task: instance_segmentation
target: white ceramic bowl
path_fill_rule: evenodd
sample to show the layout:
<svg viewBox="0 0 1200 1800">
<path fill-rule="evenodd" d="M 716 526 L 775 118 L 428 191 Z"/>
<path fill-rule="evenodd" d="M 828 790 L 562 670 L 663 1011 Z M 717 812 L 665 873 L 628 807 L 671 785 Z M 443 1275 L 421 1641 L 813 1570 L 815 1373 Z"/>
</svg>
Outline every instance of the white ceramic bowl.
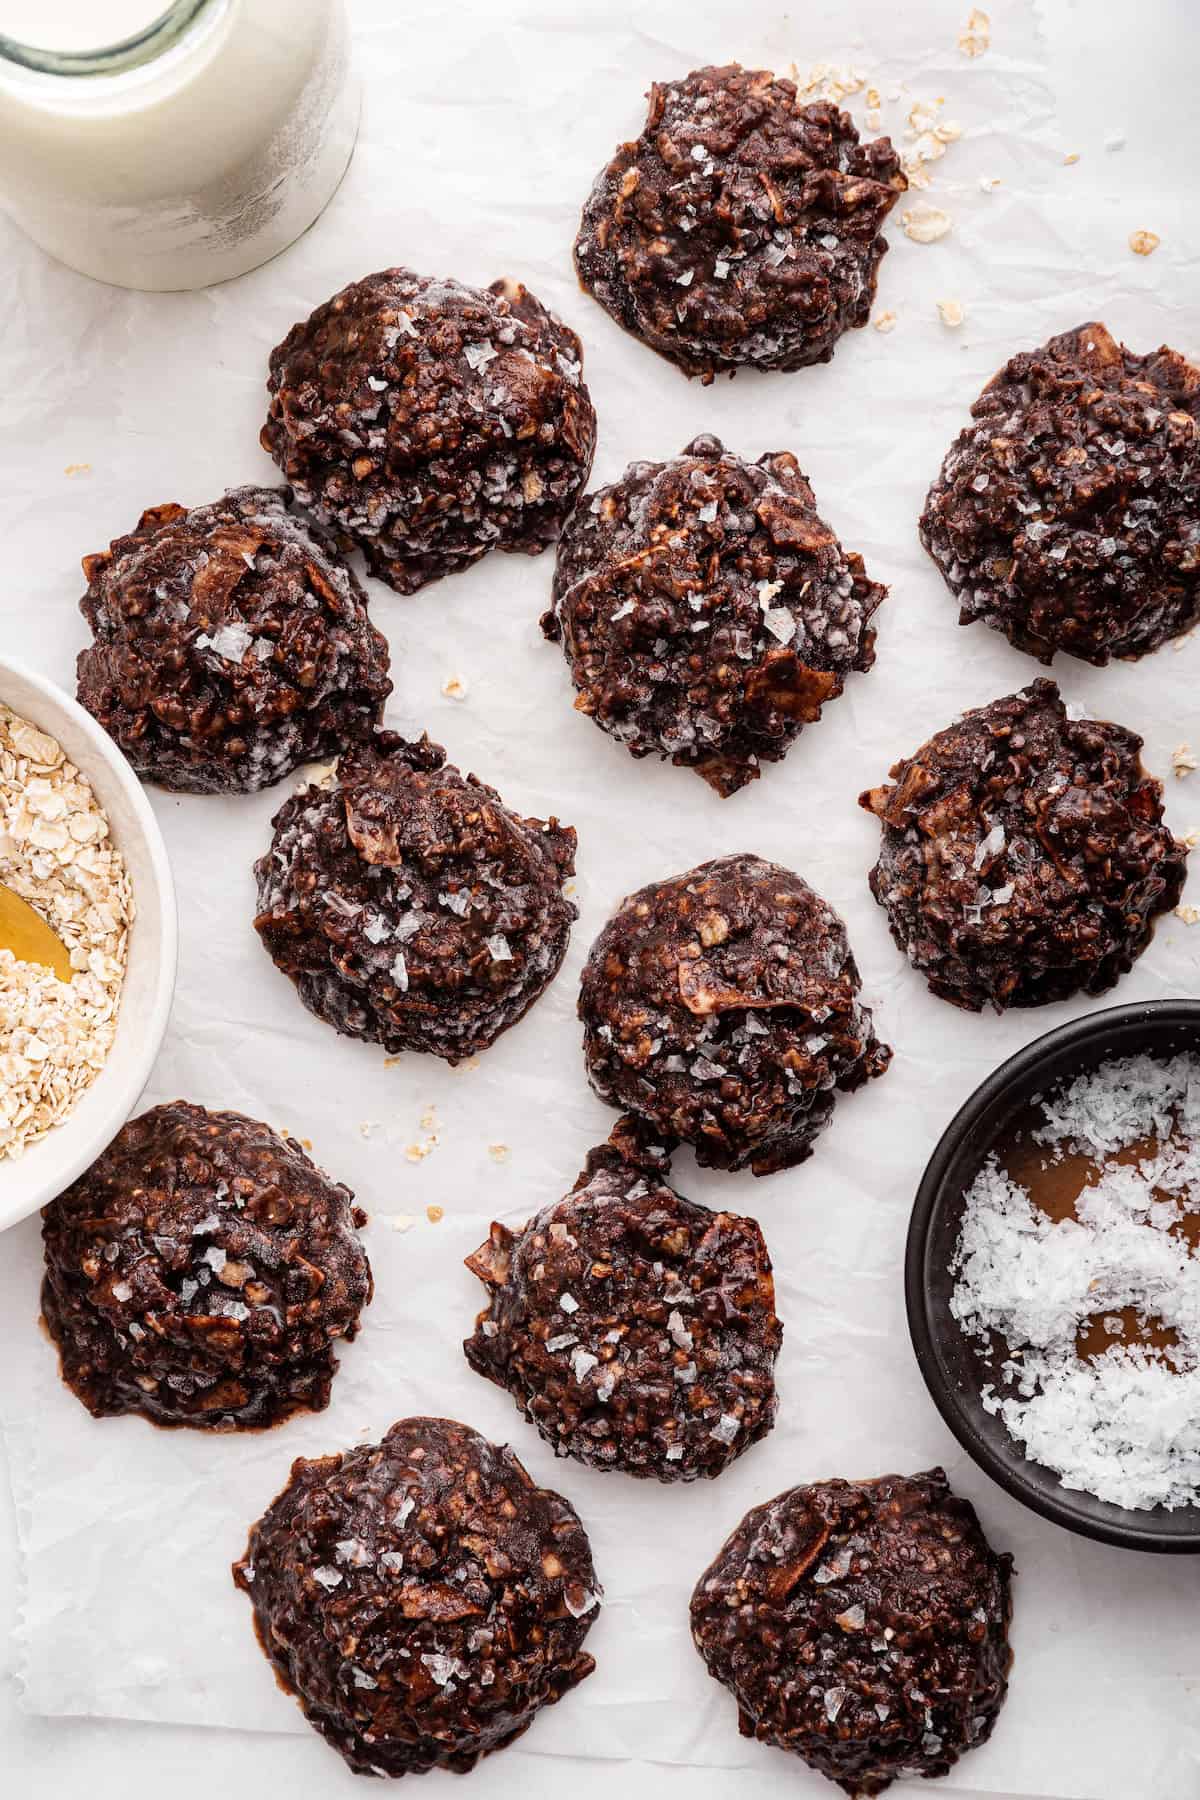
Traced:
<svg viewBox="0 0 1200 1800">
<path fill-rule="evenodd" d="M 0 701 L 56 739 L 90 783 L 107 815 L 114 842 L 126 861 L 136 906 L 115 1041 L 103 1069 L 62 1123 L 16 1158 L 0 1158 L 0 1230 L 28 1216 L 64 1190 L 106 1146 L 134 1110 L 157 1055 L 169 1017 L 177 964 L 177 919 L 173 882 L 163 838 L 141 785 L 114 742 L 76 701 L 26 665 L 0 657 Z"/>
</svg>

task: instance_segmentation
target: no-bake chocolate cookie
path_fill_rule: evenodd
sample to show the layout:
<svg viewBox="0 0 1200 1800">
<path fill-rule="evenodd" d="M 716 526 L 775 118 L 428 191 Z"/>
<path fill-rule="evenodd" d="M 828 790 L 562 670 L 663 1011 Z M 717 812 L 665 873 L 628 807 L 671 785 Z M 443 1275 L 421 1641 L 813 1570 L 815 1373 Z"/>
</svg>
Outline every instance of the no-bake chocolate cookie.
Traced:
<svg viewBox="0 0 1200 1800">
<path fill-rule="evenodd" d="M 690 1603 L 693 1638 L 709 1670 L 735 1697 L 741 1734 L 794 1753 L 853 1796 L 874 1796 L 903 1776 L 943 1776 L 966 1751 L 989 1738 L 1008 1688 L 1011 1558 L 991 1550 L 970 1504 L 952 1493 L 940 1468 L 909 1478 L 891 1475 L 869 1483 L 834 1480 L 793 1488 L 747 1514 L 698 1583 Z"/>
<path fill-rule="evenodd" d="M 1200 616 L 1200 371 L 1168 347 L 1140 357 L 1116 342 L 1104 326 L 1093 321 L 1009 360 L 972 408 L 976 423 L 958 435 L 928 496 L 921 522 L 922 539 L 961 605 L 960 623 L 982 619 L 1047 665 L 1059 650 L 1096 664 L 1144 655 L 1194 626 Z"/>
<path fill-rule="evenodd" d="M 273 1425 L 298 1410 L 325 1408 L 336 1367 L 333 1344 L 353 1339 L 373 1289 L 370 1268 L 354 1227 L 366 1222 L 347 1188 L 330 1180 L 298 1146 L 257 1121 L 177 1101 L 158 1106 L 126 1124 L 90 1169 L 43 1211 L 45 1270 L 41 1307 L 67 1383 L 96 1418 L 137 1411 L 158 1424 L 227 1429 Z"/>
<path fill-rule="evenodd" d="M 251 1531 L 245 1556 L 234 1568 L 234 1580 L 251 1598 L 259 1641 L 282 1686 L 297 1697 L 308 1720 L 357 1773 L 398 1777 L 439 1767 L 462 1772 L 524 1733 L 542 1707 L 556 1701 L 591 1673 L 595 1662 L 581 1647 L 596 1616 L 599 1592 L 587 1536 L 573 1508 L 558 1494 L 535 1486 L 518 1460 L 464 1425 L 438 1418 L 411 1418 L 394 1425 L 381 1441 L 317 1460 L 296 1460 L 286 1487 Z"/>
<path fill-rule="evenodd" d="M 1042 678 L 1023 691 L 968 713 L 890 770 L 892 784 L 865 792 L 859 802 L 880 818 L 883 834 L 879 860 L 870 876 L 871 891 L 888 916 L 893 938 L 935 994 L 969 1010 L 1039 1005 L 1108 990 L 1149 944 L 1157 916 L 1177 905 L 1185 878 L 1186 851 L 1163 823 L 1162 787 L 1140 764 L 1141 737 L 1115 724 L 1069 715 L 1054 683 Z"/>
<path fill-rule="evenodd" d="M 791 453 L 768 454 L 753 464 L 725 451 L 717 437 L 700 436 L 668 463 L 631 463 L 620 481 L 583 500 L 568 523 L 558 551 L 552 608 L 541 621 L 547 637 L 561 640 L 579 696 L 575 705 L 638 757 L 656 754 L 694 769 L 724 796 L 758 777 L 760 762 L 779 760 L 825 702 L 841 694 L 847 674 L 873 665 L 875 633 L 870 622 L 887 589 L 867 579 L 861 557 L 847 552 L 817 513 L 812 490 Z"/>
<path fill-rule="evenodd" d="M 596 432 L 595 414 L 583 377 L 579 338 L 518 282 L 498 281 L 484 291 L 396 267 L 350 285 L 293 328 L 270 358 L 270 409 L 261 439 L 305 505 L 337 536 L 363 549 L 370 572 L 404 594 L 469 565 L 493 548 L 537 554 L 555 539 L 590 471 Z"/>
<path fill-rule="evenodd" d="M 750 854 L 715 860 L 675 878 L 648 885 L 625 901 L 597 938 L 584 969 L 579 1006 L 589 1079 L 601 1099 L 644 1117 L 668 1144 L 686 1140 L 703 1165 L 766 1174 L 804 1161 L 832 1114 L 838 1092 L 855 1089 L 887 1068 L 892 1052 L 876 1038 L 870 1012 L 860 999 L 860 978 L 841 919 L 798 875 Z"/>
<path fill-rule="evenodd" d="M 390 691 L 387 642 L 369 621 L 363 589 L 323 534 L 288 510 L 289 491 L 244 486 L 212 504 L 188 510 L 172 503 L 144 511 L 136 530 L 83 561 L 89 587 L 80 604 L 95 641 L 77 657 L 78 698 L 116 741 L 141 777 L 173 791 L 200 793 L 254 792 L 277 781 L 301 765 L 370 735 Z"/>
<path fill-rule="evenodd" d="M 638 140 L 622 145 L 598 178 L 584 209 L 574 253 L 580 280 L 619 324 L 683 369 L 710 382 L 716 372 L 745 365 L 786 371 L 829 359 L 844 330 L 866 324 L 873 301 L 879 262 L 888 247 L 880 229 L 906 182 L 896 153 L 887 137 L 862 145 L 850 116 L 828 102 L 801 103 L 793 82 L 734 65 L 700 68 L 680 80 L 651 86 L 646 124 Z"/>
<path fill-rule="evenodd" d="M 598 1468 L 675 1482 L 715 1476 L 771 1428 L 777 1411 L 773 1369 L 782 1339 L 769 1257 L 757 1222 L 694 1204 L 667 1185 L 668 1162 L 650 1127 L 627 1117 L 606 1145 L 591 1152 L 572 1193 L 533 1216 L 517 1233 L 498 1223 L 466 1264 L 490 1290 L 489 1303 L 463 1347 L 471 1367 L 511 1392 L 519 1408 L 557 1452 Z"/>
<path fill-rule="evenodd" d="M 292 980 L 307 1008 L 342 1034 L 381 1044 L 388 1052 L 423 1051 L 457 1062 L 490 1045 L 531 1007 L 558 972 L 577 910 L 562 892 L 574 869 L 575 831 L 511 812 L 493 789 L 446 763 L 441 746 L 384 732 L 342 757 L 327 785 L 311 785 L 291 797 L 275 817 L 271 849 L 256 865 L 259 911 L 254 925 L 276 965 Z"/>
</svg>

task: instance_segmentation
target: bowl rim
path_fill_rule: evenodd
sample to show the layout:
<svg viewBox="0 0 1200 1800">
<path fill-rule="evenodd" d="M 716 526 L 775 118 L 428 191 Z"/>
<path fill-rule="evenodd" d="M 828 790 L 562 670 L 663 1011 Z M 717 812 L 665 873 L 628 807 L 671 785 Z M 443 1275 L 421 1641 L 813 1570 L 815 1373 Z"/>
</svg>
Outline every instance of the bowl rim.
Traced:
<svg viewBox="0 0 1200 1800">
<path fill-rule="evenodd" d="M 905 1299 L 910 1338 L 923 1381 L 943 1420 L 968 1455 L 1007 1492 L 1031 1510 L 1078 1535 L 1123 1548 L 1163 1554 L 1200 1554 L 1200 1507 L 1194 1530 L 1165 1532 L 1155 1522 L 1159 1514 L 1111 1506 L 1112 1519 L 1096 1517 L 1082 1510 L 1074 1491 L 1061 1486 L 1046 1492 L 1024 1475 L 1025 1458 L 1014 1440 L 1011 1455 L 1000 1453 L 976 1428 L 969 1412 L 943 1373 L 932 1316 L 934 1301 L 927 1278 L 927 1245 L 946 1192 L 948 1171 L 968 1134 L 1005 1091 L 1061 1052 L 1089 1045 L 1127 1024 L 1190 1024 L 1200 1030 L 1200 1001 L 1183 997 L 1106 1007 L 1052 1029 L 1009 1056 L 980 1083 L 952 1117 L 933 1150 L 919 1184 L 910 1216 L 905 1253 Z"/>
<path fill-rule="evenodd" d="M 2 682 L 9 674 L 26 684 L 77 728 L 121 790 L 141 834 L 160 919 L 159 948 L 151 1005 L 140 1019 L 137 1046 L 124 1073 L 107 1096 L 106 1116 L 113 1122 L 106 1143 L 130 1117 L 146 1085 L 165 1035 L 176 983 L 178 956 L 178 912 L 173 874 L 161 829 L 140 780 L 114 740 L 73 696 L 21 658 L 0 656 L 0 700 L 5 704 Z M 94 1132 L 82 1137 L 77 1152 L 60 1164 L 58 1175 L 38 1177 L 36 1161 L 40 1144 L 35 1144 L 20 1161 L 31 1175 L 27 1191 L 0 1211 L 0 1231 L 33 1215 L 81 1174 L 105 1148 Z M 73 1111 L 42 1142 L 62 1141 L 57 1134 L 70 1128 Z M 55 720 L 36 720 L 31 721 L 57 740 Z M 90 780 L 92 771 L 82 767 L 81 772 Z"/>
</svg>

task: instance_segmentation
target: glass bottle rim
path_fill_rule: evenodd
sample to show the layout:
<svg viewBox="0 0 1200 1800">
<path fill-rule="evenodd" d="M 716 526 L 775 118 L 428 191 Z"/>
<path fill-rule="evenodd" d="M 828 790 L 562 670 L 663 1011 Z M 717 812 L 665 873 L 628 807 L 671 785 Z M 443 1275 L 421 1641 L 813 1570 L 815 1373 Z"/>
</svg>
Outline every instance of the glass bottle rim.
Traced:
<svg viewBox="0 0 1200 1800">
<path fill-rule="evenodd" d="M 214 0 L 170 0 L 157 15 L 138 31 L 115 43 L 79 51 L 58 51 L 26 43 L 0 31 L 0 64 L 6 61 L 38 74 L 73 78 L 114 75 L 155 60 L 175 44 L 196 18 L 212 4 Z"/>
</svg>

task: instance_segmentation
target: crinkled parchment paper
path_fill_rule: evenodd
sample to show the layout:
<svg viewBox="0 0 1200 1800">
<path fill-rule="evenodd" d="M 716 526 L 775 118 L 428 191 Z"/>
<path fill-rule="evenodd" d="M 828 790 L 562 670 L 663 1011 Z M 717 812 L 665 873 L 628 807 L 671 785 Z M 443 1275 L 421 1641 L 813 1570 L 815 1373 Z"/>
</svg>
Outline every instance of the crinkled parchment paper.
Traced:
<svg viewBox="0 0 1200 1800">
<path fill-rule="evenodd" d="M 688 1638 L 686 1603 L 695 1578 L 745 1509 L 799 1480 L 944 1464 L 1017 1564 L 1014 1685 L 992 1744 L 963 1761 L 940 1793 L 1070 1800 L 1182 1800 L 1197 1787 L 1197 1568 L 1087 1544 L 1024 1512 L 961 1456 L 922 1389 L 905 1330 L 900 1269 L 909 1202 L 931 1146 L 958 1104 L 1001 1058 L 1084 1006 L 977 1019 L 931 999 L 895 951 L 865 885 L 878 834 L 855 797 L 940 724 L 1035 677 L 1036 667 L 980 625 L 966 631 L 915 535 L 922 494 L 983 381 L 1015 349 L 1100 313 L 1137 348 L 1187 340 L 1183 267 L 1133 257 L 1107 218 L 1087 268 L 1063 244 L 1050 192 L 1061 177 L 1032 9 L 995 0 L 991 51 L 972 62 L 955 45 L 968 5 L 820 1 L 786 13 L 760 0 L 458 0 L 361 0 L 353 7 L 368 98 L 364 134 L 349 177 L 324 219 L 283 259 L 232 286 L 194 295 L 140 296 L 96 287 L 47 262 L 8 229 L 2 239 L 0 615 L 4 646 L 69 685 L 82 634 L 78 558 L 132 526 L 144 505 L 211 500 L 225 485 L 274 476 L 257 440 L 267 353 L 292 322 L 348 280 L 398 260 L 480 283 L 514 273 L 581 331 L 600 424 L 597 481 L 712 429 L 740 451 L 795 450 L 824 514 L 892 592 L 879 617 L 879 661 L 760 783 L 722 803 L 691 773 L 632 760 L 573 710 L 564 660 L 538 633 L 553 561 L 496 556 L 408 601 L 372 584 L 374 614 L 393 646 L 393 726 L 429 732 L 519 807 L 578 827 L 580 917 L 564 973 L 529 1018 L 473 1067 L 457 1071 L 342 1041 L 306 1013 L 254 939 L 252 866 L 286 790 L 234 801 L 153 795 L 179 881 L 183 955 L 173 1022 L 146 1102 L 176 1097 L 243 1110 L 300 1134 L 367 1207 L 377 1295 L 324 1413 L 265 1436 L 207 1438 L 127 1420 L 94 1423 L 65 1391 L 35 1321 L 40 1260 L 36 1220 L 5 1235 L 0 1269 L 3 1412 L 27 1577 L 18 1666 L 29 1710 L 304 1733 L 298 1710 L 277 1691 L 227 1570 L 294 1457 L 343 1447 L 411 1412 L 450 1413 L 513 1445 L 536 1476 L 568 1493 L 590 1529 L 608 1603 L 589 1640 L 599 1672 L 471 1781 L 481 1794 L 596 1791 L 596 1766 L 694 1767 L 696 1795 L 830 1794 L 801 1764 L 737 1737 L 733 1700 L 707 1678 Z M 619 897 L 646 880 L 743 848 L 792 864 L 842 911 L 895 1065 L 885 1079 L 847 1099 L 806 1167 L 761 1181 L 674 1168 L 684 1193 L 758 1216 L 776 1261 L 784 1339 L 779 1427 L 715 1485 L 668 1491 L 556 1462 L 503 1393 L 469 1374 L 459 1348 L 483 1293 L 461 1265 L 496 1216 L 514 1224 L 565 1190 L 612 1120 L 584 1083 L 573 1000 L 585 950 Z M 697 386 L 629 339 L 574 284 L 569 252 L 583 195 L 619 139 L 637 133 L 649 81 L 734 56 L 752 65 L 858 64 L 900 137 L 911 105 L 939 98 L 964 131 L 893 218 L 876 313 L 895 312 L 895 328 L 851 333 L 825 368 Z M 1057 672 L 1069 698 L 1144 732 L 1177 830 L 1200 824 L 1200 779 L 1171 776 L 1171 748 L 1194 732 L 1200 640 L 1103 673 L 1066 661 Z M 1115 999 L 1195 993 L 1200 930 L 1171 917 Z M 950 213 L 952 231 L 931 245 L 907 239 L 898 214 L 921 199 Z M 313 1739 L 312 1780 L 332 1792 L 342 1772 Z M 966 308 L 958 330 L 939 322 L 937 300 Z"/>
</svg>

